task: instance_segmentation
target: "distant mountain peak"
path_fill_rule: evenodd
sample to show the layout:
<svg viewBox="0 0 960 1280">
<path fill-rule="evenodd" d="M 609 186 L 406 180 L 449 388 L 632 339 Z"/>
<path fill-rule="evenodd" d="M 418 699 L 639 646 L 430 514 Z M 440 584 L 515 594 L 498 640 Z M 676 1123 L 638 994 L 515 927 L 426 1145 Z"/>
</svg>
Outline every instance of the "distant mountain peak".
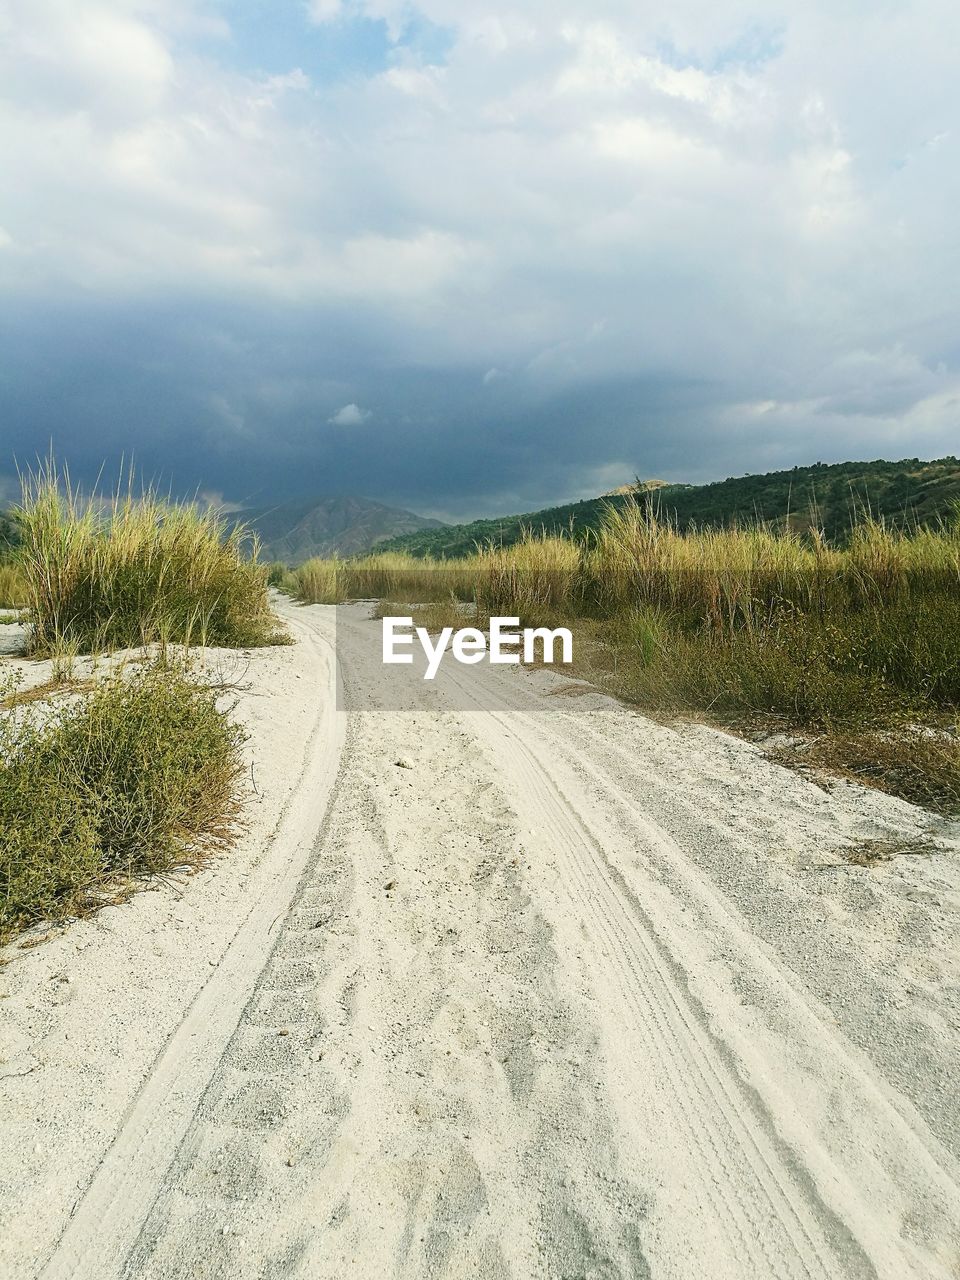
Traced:
<svg viewBox="0 0 960 1280">
<path fill-rule="evenodd" d="M 357 495 L 323 495 L 317 497 L 287 501 L 239 512 L 240 519 L 259 535 L 263 546 L 263 560 L 279 560 L 291 565 L 298 564 L 314 556 L 352 556 L 371 550 L 378 542 L 423 530 L 444 528 L 443 522 Z"/>
</svg>

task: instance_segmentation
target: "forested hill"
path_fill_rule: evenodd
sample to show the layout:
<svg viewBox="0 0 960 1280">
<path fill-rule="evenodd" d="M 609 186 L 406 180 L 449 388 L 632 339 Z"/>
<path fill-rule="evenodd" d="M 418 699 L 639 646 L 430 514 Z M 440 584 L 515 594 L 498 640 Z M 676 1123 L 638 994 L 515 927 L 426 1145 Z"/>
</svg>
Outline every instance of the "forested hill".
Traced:
<svg viewBox="0 0 960 1280">
<path fill-rule="evenodd" d="M 788 522 L 794 531 L 820 526 L 831 540 L 842 541 L 855 517 L 866 510 L 894 525 L 936 524 L 956 511 L 960 500 L 960 459 L 950 457 L 928 462 L 917 459 L 821 464 L 770 473 L 735 477 L 705 485 L 670 484 L 584 500 L 539 511 L 417 531 L 379 543 L 377 550 L 401 550 L 420 556 L 453 557 L 471 553 L 479 542 L 509 545 L 520 538 L 524 529 L 552 533 L 572 531 L 576 536 L 599 525 L 605 507 L 637 500 L 650 503 L 662 518 L 675 522 L 681 528 L 764 522 L 783 528 Z"/>
</svg>

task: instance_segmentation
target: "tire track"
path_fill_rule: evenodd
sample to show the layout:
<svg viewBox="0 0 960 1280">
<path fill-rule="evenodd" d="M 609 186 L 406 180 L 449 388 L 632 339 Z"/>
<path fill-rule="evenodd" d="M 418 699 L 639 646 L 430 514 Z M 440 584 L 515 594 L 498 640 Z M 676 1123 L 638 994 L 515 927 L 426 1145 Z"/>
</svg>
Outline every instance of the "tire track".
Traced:
<svg viewBox="0 0 960 1280">
<path fill-rule="evenodd" d="M 742 1276 L 824 1278 L 839 1274 L 868 1277 L 876 1274 L 866 1258 L 848 1247 L 842 1272 L 813 1209 L 797 1191 L 768 1141 L 744 1119 L 750 1108 L 717 1061 L 709 1036 L 675 985 L 675 981 L 615 886 L 590 834 L 554 786 L 539 761 L 501 715 L 496 715 L 498 751 L 527 793 L 530 817 L 539 822 L 562 853 L 571 881 L 578 888 L 577 902 L 601 941 L 607 975 L 598 985 L 608 987 L 611 978 L 629 1019 L 632 1036 L 652 1050 L 667 1078 L 673 1127 L 683 1136 L 702 1198 L 710 1207 L 714 1226 L 723 1237 L 722 1254 L 739 1261 Z"/>
<path fill-rule="evenodd" d="M 781 1133 L 781 1127 L 796 1136 L 798 1118 L 772 1114 L 752 1083 L 747 1086 L 728 1043 L 718 1035 L 693 991 L 683 961 L 672 952 L 661 913 L 658 926 L 607 857 L 598 829 L 617 847 L 655 849 L 650 895 L 655 902 L 665 884 L 681 888 L 674 905 L 704 902 L 703 919 L 714 934 L 719 918 L 730 932 L 733 921 L 715 889 L 693 871 L 678 847 L 586 757 L 583 728 L 569 713 L 561 716 L 562 740 L 543 718 L 522 711 L 534 698 L 504 695 L 502 682 L 474 697 L 490 751 L 513 784 L 514 795 L 531 826 L 539 826 L 575 891 L 570 904 L 590 921 L 600 945 L 595 948 L 600 990 L 614 982 L 636 1038 L 661 1045 L 661 1069 L 669 1083 L 674 1123 L 705 1174 L 701 1191 L 723 1228 L 730 1257 L 740 1257 L 740 1274 L 762 1276 L 929 1276 L 950 1271 L 932 1271 L 928 1252 L 915 1250 L 908 1238 L 879 1233 L 869 1194 L 821 1151 L 815 1175 Z M 880 1194 L 894 1190 L 888 1178 L 910 1152 L 904 1179 L 947 1243 L 958 1200 L 955 1182 L 917 1134 L 868 1077 L 857 1094 L 880 1120 L 889 1162 L 873 1188 Z M 840 1049 L 834 1035 L 822 1035 L 841 1079 L 863 1077 L 863 1068 Z M 780 1000 L 802 1004 L 789 977 L 766 960 L 764 978 L 775 982 Z M 740 924 L 728 947 L 754 967 L 760 954 Z M 812 1037 L 827 1030 L 807 1008 L 790 1009 L 804 1025 L 800 1034 Z M 463 677 L 451 676 L 461 701 L 473 695 Z M 590 783 L 590 793 L 571 786 L 573 774 Z M 805 1157 L 819 1136 L 806 1133 Z M 579 815 L 590 814 L 590 827 Z"/>
<path fill-rule="evenodd" d="M 370 641 L 375 624 L 338 613 L 339 659 L 332 652 L 330 614 L 287 612 L 323 672 L 320 708 L 295 789 L 271 840 L 277 849 L 299 845 L 281 866 L 264 866 L 253 909 L 154 1066 L 42 1275 L 53 1280 L 233 1280 L 250 1275 L 335 1280 L 453 1280 L 471 1275 L 486 1280 L 689 1280 L 707 1273 L 720 1280 L 944 1280 L 953 1273 L 938 1243 L 960 1201 L 952 1168 L 897 1096 L 830 1025 L 802 982 L 759 944 L 742 914 L 683 848 L 684 812 L 733 842 L 741 835 L 731 782 L 714 776 L 654 818 L 642 787 L 664 746 L 645 761 L 502 674 L 444 672 L 433 687 L 412 681 L 401 705 Z M 810 1094 L 823 1087 L 843 1103 L 817 1113 Z M 343 677 L 350 720 L 332 710 L 339 678 Z M 729 997 L 736 981 L 749 987 L 755 1006 Z M 671 780 L 651 775 L 650 794 L 664 796 Z M 838 1133 L 825 1132 L 824 1116 L 838 1116 Z"/>
<path fill-rule="evenodd" d="M 648 1274 L 642 1247 L 648 1199 L 623 1175 L 599 1077 L 590 1068 L 596 1037 L 582 1001 L 557 969 L 549 928 L 526 890 L 519 860 L 506 851 L 516 838 L 511 816 L 486 770 L 476 773 L 478 745 L 456 716 L 423 704 L 419 689 L 404 713 L 386 721 L 378 704 L 377 670 L 353 667 L 345 657 L 350 717 L 339 801 L 268 963 L 179 1150 L 157 1189 L 154 1206 L 121 1274 L 146 1280 L 189 1280 L 198 1275 L 235 1278 L 249 1273 L 327 1280 L 379 1276 L 418 1280 L 455 1276 L 549 1280 L 591 1274 L 638 1280 Z M 429 725 L 414 772 L 393 765 Z"/>
<path fill-rule="evenodd" d="M 270 841 L 276 850 L 288 850 L 284 856 L 265 857 L 250 892 L 254 904 L 215 969 L 157 1059 L 86 1190 L 80 1198 L 54 1252 L 41 1272 L 44 1280 L 74 1280 L 94 1276 L 101 1280 L 116 1276 L 151 1207 L 159 1185 L 191 1123 L 204 1090 L 236 1026 L 264 964 L 279 920 L 288 912 L 324 814 L 334 797 L 343 741 L 343 720 L 335 711 L 336 658 L 331 642 L 312 629 L 294 623 L 304 641 L 316 654 L 318 671 L 317 714 L 297 781 Z"/>
</svg>

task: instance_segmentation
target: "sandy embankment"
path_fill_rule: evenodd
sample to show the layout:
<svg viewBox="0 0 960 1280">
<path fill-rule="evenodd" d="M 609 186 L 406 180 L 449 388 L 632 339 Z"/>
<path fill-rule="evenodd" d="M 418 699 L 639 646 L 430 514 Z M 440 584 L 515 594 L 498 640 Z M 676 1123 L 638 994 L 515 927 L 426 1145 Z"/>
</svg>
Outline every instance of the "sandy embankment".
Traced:
<svg viewBox="0 0 960 1280">
<path fill-rule="evenodd" d="M 1 1023 L 24 1073 L 0 1081 L 2 1115 L 12 1137 L 0 1155 L 1 1269 L 15 1277 L 450 1277 L 820 1277 L 946 1278 L 956 1275 L 960 1110 L 953 1082 L 960 1036 L 960 875 L 956 832 L 902 803 L 843 784 L 827 791 L 766 761 L 756 747 L 702 728 L 667 729 L 551 675 L 448 668 L 434 686 L 393 689 L 377 659 L 376 628 L 359 611 L 341 611 L 338 644 L 349 715 L 332 714 L 330 610 L 288 610 L 305 640 L 295 649 L 253 655 L 242 712 L 253 728 L 260 798 L 241 849 L 181 889 L 148 893 L 14 960 Z M 842 856 L 858 841 L 932 838 L 936 852 L 864 869 Z"/>
</svg>

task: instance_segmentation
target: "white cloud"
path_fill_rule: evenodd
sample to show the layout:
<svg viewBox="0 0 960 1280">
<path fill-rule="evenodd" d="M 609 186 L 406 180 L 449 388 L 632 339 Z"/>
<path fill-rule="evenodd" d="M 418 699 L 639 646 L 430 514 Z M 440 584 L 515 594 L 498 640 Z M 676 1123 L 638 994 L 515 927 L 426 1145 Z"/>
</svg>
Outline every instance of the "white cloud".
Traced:
<svg viewBox="0 0 960 1280">
<path fill-rule="evenodd" d="M 343 406 L 327 420 L 328 424 L 340 426 L 360 426 L 372 417 L 371 412 L 362 409 L 355 403 L 350 403 Z"/>
<path fill-rule="evenodd" d="M 345 7 L 342 0 L 307 0 L 306 9 L 310 21 L 318 25 L 337 20 L 343 15 Z"/>
<path fill-rule="evenodd" d="M 140 119 L 161 107 L 173 80 L 175 63 L 165 34 L 144 18 L 147 4 L 114 0 L 92 0 L 81 7 L 68 0 L 10 0 L 0 21 L 0 64 L 3 70 L 3 98 L 27 108 L 37 117 L 52 119 L 77 111 L 101 125 Z"/>
</svg>

